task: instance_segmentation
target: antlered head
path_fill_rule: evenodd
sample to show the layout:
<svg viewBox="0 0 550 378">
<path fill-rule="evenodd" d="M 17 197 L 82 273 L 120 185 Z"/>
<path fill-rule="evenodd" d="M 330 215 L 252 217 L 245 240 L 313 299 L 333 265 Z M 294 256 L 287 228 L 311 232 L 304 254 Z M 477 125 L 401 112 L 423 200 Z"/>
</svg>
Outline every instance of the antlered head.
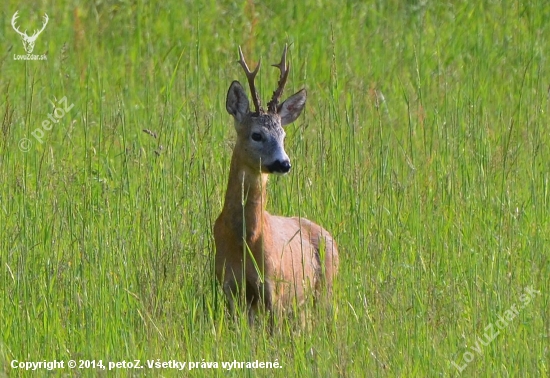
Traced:
<svg viewBox="0 0 550 378">
<path fill-rule="evenodd" d="M 254 79 L 259 69 L 259 63 L 254 71 L 250 72 L 240 49 L 240 62 L 247 76 L 255 107 L 255 112 L 250 112 L 249 101 L 244 89 L 237 80 L 232 83 L 227 93 L 226 106 L 227 112 L 234 117 L 237 134 L 237 141 L 235 149 L 241 151 L 245 162 L 252 171 L 260 169 L 264 173 L 272 173 L 285 174 L 290 170 L 291 166 L 289 158 L 284 149 L 284 143 L 285 133 L 283 127 L 295 121 L 301 113 L 305 105 L 307 95 L 305 89 L 303 89 L 291 96 L 280 105 L 278 103 L 281 96 L 288 76 L 289 68 L 286 63 L 286 55 L 287 47 L 285 46 L 281 63 L 274 65 L 281 70 L 281 74 L 278 87 L 274 93 L 272 99 L 268 104 L 268 112 L 264 111 L 254 84 Z"/>
</svg>

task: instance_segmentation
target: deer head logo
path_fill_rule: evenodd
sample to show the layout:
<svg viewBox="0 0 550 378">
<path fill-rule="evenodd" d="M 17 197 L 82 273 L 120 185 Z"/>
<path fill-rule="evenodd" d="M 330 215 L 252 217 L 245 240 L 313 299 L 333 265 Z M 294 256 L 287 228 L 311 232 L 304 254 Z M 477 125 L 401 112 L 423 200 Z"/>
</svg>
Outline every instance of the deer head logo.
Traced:
<svg viewBox="0 0 550 378">
<path fill-rule="evenodd" d="M 47 14 L 44 15 L 43 27 L 39 30 L 35 30 L 33 34 L 30 36 L 26 34 L 26 29 L 23 33 L 19 30 L 15 23 L 18 16 L 18 11 L 16 11 L 11 20 L 11 24 L 14 30 L 21 36 L 23 43 L 25 51 L 29 54 L 33 52 L 35 41 L 45 28 L 47 24 L 49 19 Z"/>
</svg>

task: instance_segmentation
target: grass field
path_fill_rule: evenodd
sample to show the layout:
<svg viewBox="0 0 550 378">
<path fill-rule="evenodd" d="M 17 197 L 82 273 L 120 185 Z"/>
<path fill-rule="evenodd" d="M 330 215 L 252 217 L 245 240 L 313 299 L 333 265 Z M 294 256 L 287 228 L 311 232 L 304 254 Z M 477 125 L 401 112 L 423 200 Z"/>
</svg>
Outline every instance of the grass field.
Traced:
<svg viewBox="0 0 550 378">
<path fill-rule="evenodd" d="M 0 7 L 0 376 L 82 376 L 457 377 L 541 377 L 550 375 L 550 260 L 550 117 L 550 4 L 546 1 L 346 1 L 261 2 L 201 1 L 6 1 Z M 294 167 L 289 175 L 270 179 L 268 210 L 274 214 L 307 216 L 332 232 L 339 245 L 341 266 L 331 310 L 306 308 L 316 320 L 301 329 L 282 322 L 272 337 L 263 324 L 250 329 L 244 315 L 234 323 L 226 316 L 222 293 L 214 278 L 212 225 L 222 207 L 234 136 L 231 117 L 225 110 L 225 94 L 232 80 L 246 81 L 237 60 L 239 44 L 252 64 L 262 57 L 259 85 L 265 102 L 276 86 L 277 71 L 268 64 L 279 60 L 284 43 L 289 43 L 292 68 L 286 95 L 306 86 L 309 100 L 301 118 L 287 129 L 286 149 Z M 20 30 L 40 28 L 46 12 L 50 22 L 36 41 L 33 54 L 47 54 L 47 60 L 29 61 L 14 58 L 25 53 L 21 39 L 9 23 L 17 10 Z M 222 362 L 256 361 L 280 364 L 277 369 L 222 368 Z M 62 360 L 64 368 L 26 372 L 19 363 Z M 188 363 L 183 371 L 147 365 L 172 360 Z M 123 368 L 121 364 L 139 359 L 143 369 Z M 67 368 L 68 360 L 89 361 L 74 369 Z M 109 372 L 109 362 L 121 362 Z"/>
</svg>

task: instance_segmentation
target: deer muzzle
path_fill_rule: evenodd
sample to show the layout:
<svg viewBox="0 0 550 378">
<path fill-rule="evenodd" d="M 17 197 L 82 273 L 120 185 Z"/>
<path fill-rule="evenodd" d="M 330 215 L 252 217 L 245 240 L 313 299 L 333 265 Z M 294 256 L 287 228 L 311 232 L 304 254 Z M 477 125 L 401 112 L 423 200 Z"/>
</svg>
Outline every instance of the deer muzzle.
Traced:
<svg viewBox="0 0 550 378">
<path fill-rule="evenodd" d="M 289 160 L 276 160 L 276 161 L 272 163 L 266 167 L 268 169 L 269 173 L 284 174 L 288 173 L 291 169 L 291 165 Z"/>
</svg>

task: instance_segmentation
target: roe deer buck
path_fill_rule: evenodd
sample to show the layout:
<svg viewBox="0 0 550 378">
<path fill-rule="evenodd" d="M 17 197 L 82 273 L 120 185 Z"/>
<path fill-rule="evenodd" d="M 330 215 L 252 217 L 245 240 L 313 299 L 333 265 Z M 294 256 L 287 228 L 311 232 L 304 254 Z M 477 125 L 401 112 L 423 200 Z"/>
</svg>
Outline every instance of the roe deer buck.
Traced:
<svg viewBox="0 0 550 378">
<path fill-rule="evenodd" d="M 296 217 L 290 218 L 271 215 L 266 210 L 266 186 L 269 173 L 286 174 L 292 167 L 284 148 L 285 126 L 296 120 L 304 107 L 306 100 L 306 92 L 304 88 L 279 105 L 279 101 L 289 74 L 289 67 L 286 60 L 287 48 L 285 44 L 281 62 L 273 66 L 280 68 L 280 77 L 267 111 L 262 108 L 258 93 L 255 88 L 254 79 L 260 67 L 261 60 L 253 72 L 249 70 L 239 46 L 240 63 L 246 74 L 256 112 L 250 112 L 248 98 L 238 80 L 231 83 L 226 100 L 226 109 L 233 117 L 237 138 L 232 157 L 224 206 L 214 225 L 214 233 L 216 248 L 215 267 L 216 275 L 227 298 L 230 314 L 235 315 L 235 299 L 245 298 L 248 309 L 249 323 L 253 323 L 255 313 L 263 306 L 268 311 L 272 325 L 274 312 L 279 314 L 303 303 L 309 292 L 318 297 L 323 287 L 330 293 L 333 280 L 338 268 L 337 246 L 332 237 L 324 228 L 306 219 Z"/>
</svg>

